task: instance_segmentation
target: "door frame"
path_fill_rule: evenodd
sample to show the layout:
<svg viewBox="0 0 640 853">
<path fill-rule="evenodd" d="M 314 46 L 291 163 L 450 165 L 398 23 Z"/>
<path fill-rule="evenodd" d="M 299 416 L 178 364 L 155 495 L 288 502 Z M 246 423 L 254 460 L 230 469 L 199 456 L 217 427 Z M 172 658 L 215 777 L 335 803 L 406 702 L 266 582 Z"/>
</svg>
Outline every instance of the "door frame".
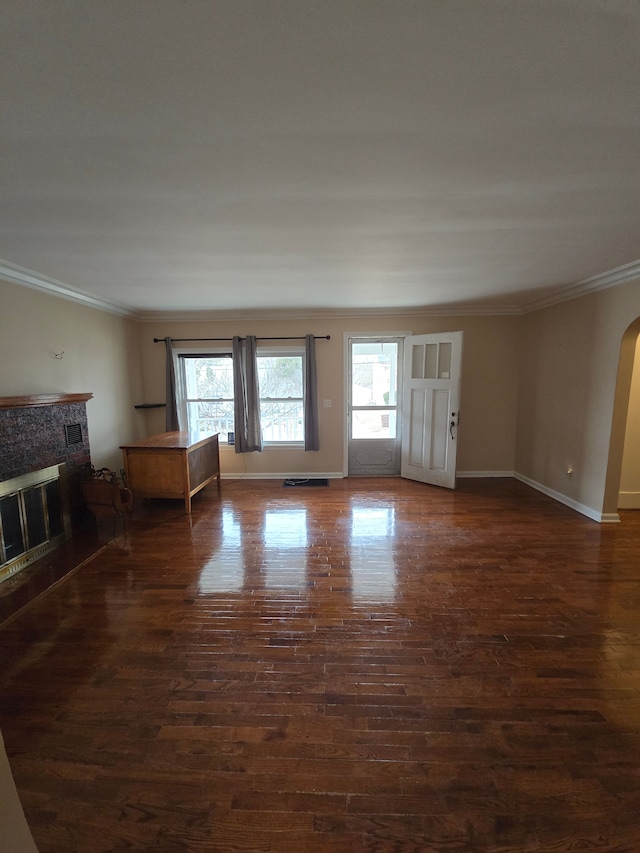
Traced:
<svg viewBox="0 0 640 853">
<path fill-rule="evenodd" d="M 350 379 L 349 372 L 349 341 L 353 338 L 399 338 L 403 340 L 403 347 L 405 337 L 412 335 L 411 331 L 404 330 L 400 331 L 378 331 L 354 330 L 343 332 L 343 410 L 345 414 L 343 425 L 343 477 L 348 477 L 349 467 L 349 397 L 350 393 L 349 384 Z M 400 443 L 402 442 L 401 423 L 399 423 L 398 428 L 400 432 Z M 401 410 L 401 400 L 397 409 Z M 399 363 L 399 370 L 402 371 L 402 365 Z"/>
<path fill-rule="evenodd" d="M 640 317 L 636 317 L 623 332 L 620 344 L 609 443 L 609 451 L 605 476 L 603 500 L 599 521 L 607 523 L 620 522 L 619 510 L 619 499 L 624 449 L 626 434 L 628 408 L 632 385 L 636 346 L 640 346 Z"/>
</svg>

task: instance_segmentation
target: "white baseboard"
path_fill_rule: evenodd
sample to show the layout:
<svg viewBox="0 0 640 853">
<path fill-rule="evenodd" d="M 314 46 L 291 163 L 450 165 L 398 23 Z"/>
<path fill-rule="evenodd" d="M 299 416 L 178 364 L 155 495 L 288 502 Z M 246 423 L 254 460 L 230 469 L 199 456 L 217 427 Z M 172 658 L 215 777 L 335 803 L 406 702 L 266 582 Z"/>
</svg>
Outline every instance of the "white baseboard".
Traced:
<svg viewBox="0 0 640 853">
<path fill-rule="evenodd" d="M 618 523 L 620 520 L 618 513 L 603 513 L 593 508 L 576 501 L 561 493 L 547 487 L 515 471 L 514 478 L 553 499 L 599 523 Z"/>
<path fill-rule="evenodd" d="M 327 478 L 330 479 L 342 479 L 348 476 L 341 472 L 302 472 L 288 473 L 278 472 L 260 473 L 256 472 L 250 473 L 248 472 L 236 473 L 229 472 L 220 474 L 223 480 L 254 479 L 252 480 L 275 479 Z M 514 478 L 514 471 L 458 471 L 456 475 L 459 478 Z"/>
<path fill-rule="evenodd" d="M 512 471 L 456 471 L 456 478 L 514 478 L 514 472 Z"/>
<path fill-rule="evenodd" d="M 295 479 L 317 479 L 321 478 L 334 479 L 344 479 L 343 472 L 285 472 L 271 472 L 267 473 L 253 472 L 245 472 L 237 473 L 229 472 L 221 474 L 221 480 L 239 480 L 243 479 L 250 480 L 272 480 Z"/>
<path fill-rule="evenodd" d="M 640 492 L 636 491 L 622 491 L 619 493 L 618 508 L 623 509 L 640 509 Z"/>
<path fill-rule="evenodd" d="M 457 478 L 513 478 L 589 518 L 599 523 L 620 523 L 620 518 L 617 513 L 603 513 L 593 508 L 583 504 L 532 479 L 515 471 L 457 471 Z M 278 480 L 312 478 L 342 479 L 346 476 L 341 472 L 276 472 L 262 473 L 258 472 L 226 473 L 221 474 L 221 480 Z M 633 509 L 640 508 L 640 492 L 620 492 L 620 509 Z M 633 506 L 628 502 L 634 501 Z"/>
</svg>

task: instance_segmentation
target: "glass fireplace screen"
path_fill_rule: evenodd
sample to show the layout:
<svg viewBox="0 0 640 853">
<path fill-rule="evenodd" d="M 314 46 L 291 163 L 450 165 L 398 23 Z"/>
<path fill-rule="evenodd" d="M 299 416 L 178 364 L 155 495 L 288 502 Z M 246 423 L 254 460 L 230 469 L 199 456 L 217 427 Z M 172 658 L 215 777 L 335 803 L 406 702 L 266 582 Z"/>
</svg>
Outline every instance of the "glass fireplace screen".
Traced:
<svg viewBox="0 0 640 853">
<path fill-rule="evenodd" d="M 65 514 L 60 475 L 60 466 L 54 466 L 0 484 L 0 581 L 56 546 L 61 538 L 65 537 Z"/>
</svg>

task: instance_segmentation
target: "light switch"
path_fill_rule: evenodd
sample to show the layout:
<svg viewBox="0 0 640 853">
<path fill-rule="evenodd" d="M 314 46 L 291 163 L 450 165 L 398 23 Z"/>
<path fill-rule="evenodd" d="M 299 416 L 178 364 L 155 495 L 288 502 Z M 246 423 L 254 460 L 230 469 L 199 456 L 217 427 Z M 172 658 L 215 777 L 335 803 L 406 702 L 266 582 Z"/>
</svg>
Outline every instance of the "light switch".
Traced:
<svg viewBox="0 0 640 853">
<path fill-rule="evenodd" d="M 324 399 L 323 404 L 325 409 L 326 408 L 331 408 L 332 406 L 332 400 L 328 399 Z"/>
</svg>

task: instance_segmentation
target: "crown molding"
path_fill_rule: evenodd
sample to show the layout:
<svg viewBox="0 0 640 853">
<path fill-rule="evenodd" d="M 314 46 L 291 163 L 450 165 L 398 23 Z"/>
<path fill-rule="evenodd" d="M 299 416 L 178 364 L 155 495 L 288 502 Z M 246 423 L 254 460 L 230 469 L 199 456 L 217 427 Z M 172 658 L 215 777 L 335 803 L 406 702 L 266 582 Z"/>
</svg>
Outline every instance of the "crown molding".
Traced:
<svg viewBox="0 0 640 853">
<path fill-rule="evenodd" d="M 172 322 L 182 321 L 187 322 L 238 321 L 250 319 L 314 319 L 357 318 L 373 316 L 478 316 L 517 315 L 522 313 L 522 309 L 516 305 L 488 306 L 469 304 L 458 306 L 451 304 L 436 306 L 406 306 L 284 309 L 170 310 L 135 311 L 75 289 L 57 280 L 0 259 L 0 278 L 12 283 L 25 286 L 97 309 L 145 323 Z"/>
<path fill-rule="evenodd" d="M 75 289 L 61 282 L 38 273 L 21 267 L 0 259 L 0 278 L 12 283 L 26 286 L 33 289 L 63 298 L 83 305 L 110 313 L 135 319 L 135 313 L 123 307 Z"/>
<path fill-rule="evenodd" d="M 59 281 L 0 259 L 0 278 L 15 284 L 22 285 L 99 310 L 125 317 L 142 323 L 236 321 L 251 319 L 315 319 L 358 318 L 378 316 L 431 316 L 435 317 L 478 316 L 521 316 L 640 278 L 640 259 L 614 269 L 559 288 L 552 293 L 526 304 L 501 304 L 490 306 L 479 302 L 460 305 L 453 303 L 436 306 L 372 307 L 271 309 L 187 310 L 135 311 L 76 289 Z"/>
<path fill-rule="evenodd" d="M 448 317 L 463 316 L 519 315 L 523 312 L 516 306 L 489 307 L 468 305 L 461 307 L 454 304 L 442 306 L 383 307 L 296 309 L 268 309 L 189 311 L 162 311 L 138 312 L 134 318 L 142 323 L 227 321 L 234 322 L 258 318 L 278 320 L 327 319 L 355 319 L 376 316 L 444 316 Z"/>
<path fill-rule="evenodd" d="M 535 300 L 522 308 L 521 313 L 525 314 L 565 302 L 595 292 L 607 289 L 640 278 L 640 259 L 630 263 L 572 284 L 561 287 L 548 296 Z"/>
</svg>

